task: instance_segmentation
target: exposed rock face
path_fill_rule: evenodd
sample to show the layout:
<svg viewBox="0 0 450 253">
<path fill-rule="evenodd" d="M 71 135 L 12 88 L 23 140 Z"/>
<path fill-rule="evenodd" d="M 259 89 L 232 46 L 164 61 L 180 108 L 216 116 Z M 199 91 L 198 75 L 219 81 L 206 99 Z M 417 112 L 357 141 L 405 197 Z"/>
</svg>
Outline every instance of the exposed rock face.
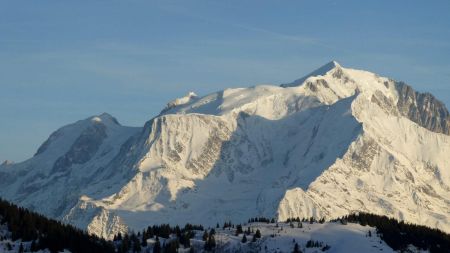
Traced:
<svg viewBox="0 0 450 253">
<path fill-rule="evenodd" d="M 91 159 L 95 155 L 102 143 L 105 138 L 107 137 L 106 132 L 106 127 L 101 123 L 96 123 L 84 130 L 81 135 L 77 138 L 67 153 L 56 160 L 53 167 L 53 172 L 65 171 L 69 168 L 74 164 L 83 164 Z"/>
<path fill-rule="evenodd" d="M 69 211 L 67 215 L 62 218 L 63 221 L 72 225 L 86 227 L 89 232 L 96 235 L 112 240 L 113 239 L 113 235 L 117 235 L 119 233 L 125 233 L 129 230 L 126 225 L 124 225 L 120 217 L 113 213 L 100 206 L 98 206 L 91 202 L 83 196 L 82 196 L 78 203 Z"/>
<path fill-rule="evenodd" d="M 244 222 L 249 216 L 277 217 L 281 220 L 291 217 L 335 218 L 356 211 L 366 211 L 450 231 L 450 136 L 442 133 L 448 133 L 448 112 L 444 105 L 428 94 L 417 93 L 408 86 L 366 71 L 344 68 L 334 61 L 303 78 L 282 87 L 268 85 L 224 90 L 202 97 L 191 94 L 175 101 L 141 128 L 122 127 L 109 115 L 104 114 L 74 123 L 58 130 L 39 149 L 36 156 L 22 163 L 0 167 L 0 196 L 51 217 L 59 219 L 104 237 L 111 238 L 113 234 L 130 228 L 136 231 L 155 223 L 183 224 L 187 221 L 210 226 L 225 221 Z"/>
<path fill-rule="evenodd" d="M 399 82 L 395 84 L 399 94 L 399 99 L 397 105 L 400 112 L 403 116 L 407 117 L 414 122 L 425 128 L 437 133 L 442 133 L 450 136 L 450 115 L 444 104 L 438 100 L 430 93 L 420 93 L 415 91 L 408 85 L 402 82 Z"/>
</svg>

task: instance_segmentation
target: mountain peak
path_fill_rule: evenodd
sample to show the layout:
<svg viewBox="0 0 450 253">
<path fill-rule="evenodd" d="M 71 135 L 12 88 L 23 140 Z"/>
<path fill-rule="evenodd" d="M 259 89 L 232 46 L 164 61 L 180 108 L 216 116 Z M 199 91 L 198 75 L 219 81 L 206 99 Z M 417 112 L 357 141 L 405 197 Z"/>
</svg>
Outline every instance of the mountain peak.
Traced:
<svg viewBox="0 0 450 253">
<path fill-rule="evenodd" d="M 330 70 L 334 69 L 336 67 L 341 67 L 341 66 L 337 61 L 333 60 L 329 62 L 318 69 L 316 71 L 322 70 L 322 69 L 327 72 Z"/>
<path fill-rule="evenodd" d="M 99 115 L 90 117 L 89 119 L 91 122 L 98 123 L 110 124 L 111 123 L 118 125 L 120 125 L 116 118 L 109 114 L 104 112 L 105 113 L 103 113 Z"/>
<path fill-rule="evenodd" d="M 14 163 L 14 162 L 9 160 L 5 160 L 1 165 L 0 163 L 0 166 L 4 166 L 13 165 Z"/>
<path fill-rule="evenodd" d="M 182 105 L 187 104 L 192 101 L 198 99 L 198 95 L 194 92 L 190 91 L 189 93 L 184 96 L 180 98 L 178 98 L 168 103 L 166 107 L 162 111 L 162 113 L 167 111 L 175 107 Z"/>
<path fill-rule="evenodd" d="M 286 84 L 282 84 L 281 87 L 292 87 L 300 85 L 308 78 L 312 76 L 319 76 L 324 75 L 330 71 L 336 68 L 341 68 L 341 66 L 337 61 L 333 60 L 315 70 L 303 77 L 294 81 L 294 82 Z"/>
</svg>

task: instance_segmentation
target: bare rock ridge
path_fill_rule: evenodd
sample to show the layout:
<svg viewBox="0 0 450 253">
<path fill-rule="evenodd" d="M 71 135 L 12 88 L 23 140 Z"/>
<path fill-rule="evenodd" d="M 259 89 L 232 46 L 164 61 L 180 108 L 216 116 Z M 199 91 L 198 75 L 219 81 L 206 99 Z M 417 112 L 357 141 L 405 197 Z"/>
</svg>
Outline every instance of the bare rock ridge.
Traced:
<svg viewBox="0 0 450 253">
<path fill-rule="evenodd" d="M 123 127 L 109 114 L 94 116 L 63 127 L 51 134 L 32 158 L 22 162 L 0 166 L 0 197 L 48 216 L 79 227 L 99 236 L 111 239 L 114 234 L 132 229 L 136 231 L 155 223 L 183 224 L 187 222 L 210 226 L 227 221 L 244 222 L 251 216 L 277 217 L 280 221 L 292 217 L 311 217 L 331 219 L 358 211 L 370 212 L 433 227 L 450 233 L 450 158 L 449 113 L 445 105 L 427 93 L 418 93 L 406 84 L 366 71 L 346 68 L 334 61 L 285 86 L 262 85 L 245 88 L 232 88 L 202 96 L 190 93 L 169 103 L 157 116 L 147 121 L 143 127 Z"/>
<path fill-rule="evenodd" d="M 434 132 L 450 135 L 450 115 L 445 105 L 434 97 L 431 93 L 421 93 L 414 91 L 412 87 L 402 82 L 397 82 L 396 85 L 399 95 L 399 99 L 397 105 L 400 112 L 403 116 L 407 117 L 416 123 Z"/>
<path fill-rule="evenodd" d="M 96 153 L 100 147 L 103 141 L 106 137 L 106 129 L 105 125 L 95 121 L 95 123 L 84 130 L 81 134 L 75 141 L 68 152 L 56 160 L 54 164 L 52 173 L 58 172 L 65 171 L 69 168 L 74 164 L 81 164 L 85 163 L 91 159 Z"/>
</svg>

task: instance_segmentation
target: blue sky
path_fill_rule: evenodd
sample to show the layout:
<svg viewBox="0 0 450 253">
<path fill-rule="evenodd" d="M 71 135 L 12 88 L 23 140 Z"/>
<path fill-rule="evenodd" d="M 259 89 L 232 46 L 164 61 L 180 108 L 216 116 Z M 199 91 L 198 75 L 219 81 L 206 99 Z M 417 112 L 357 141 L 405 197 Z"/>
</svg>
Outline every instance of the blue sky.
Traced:
<svg viewBox="0 0 450 253">
<path fill-rule="evenodd" d="M 8 1 L 0 0 L 0 160 L 20 161 L 32 156 L 39 145 L 56 129 L 71 122 L 104 112 L 112 114 L 124 125 L 141 126 L 159 112 L 167 102 L 192 90 L 201 95 L 228 87 L 250 86 L 263 83 L 285 83 L 298 78 L 333 59 L 337 60 L 342 66 L 364 69 L 407 82 L 420 91 L 430 91 L 449 106 L 450 95 L 450 1 L 339 1 L 113 1 L 48 1 Z"/>
</svg>

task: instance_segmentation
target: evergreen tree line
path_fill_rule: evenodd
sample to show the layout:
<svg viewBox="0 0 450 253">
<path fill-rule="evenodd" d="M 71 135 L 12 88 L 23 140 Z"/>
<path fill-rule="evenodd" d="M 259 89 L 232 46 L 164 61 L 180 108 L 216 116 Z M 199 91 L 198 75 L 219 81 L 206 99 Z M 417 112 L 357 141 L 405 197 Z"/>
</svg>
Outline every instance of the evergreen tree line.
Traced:
<svg viewBox="0 0 450 253">
<path fill-rule="evenodd" d="M 322 224 L 325 223 L 325 218 L 322 218 L 318 220 L 316 218 L 312 217 L 308 218 L 303 218 L 301 219 L 298 217 L 294 218 L 288 218 L 286 221 L 286 223 L 299 222 L 309 222 L 311 224 L 316 223 L 318 222 Z"/>
<path fill-rule="evenodd" d="M 54 220 L 49 219 L 44 216 L 20 207 L 0 199 L 0 224 L 6 223 L 11 234 L 11 239 L 14 240 L 22 239 L 22 241 L 32 241 L 30 250 L 32 252 L 44 249 L 49 249 L 52 253 L 61 251 L 67 249 L 73 252 L 93 253 L 97 252 L 101 253 L 104 252 L 111 253 L 115 252 L 113 244 L 74 227 Z"/>
<path fill-rule="evenodd" d="M 127 252 L 141 252 L 143 248 L 147 248 L 147 240 L 150 239 L 155 238 L 155 244 L 153 247 L 153 252 L 157 253 L 162 252 L 176 252 L 176 250 L 181 245 L 185 248 L 191 248 L 190 239 L 194 238 L 195 234 L 195 231 L 203 231 L 204 227 L 200 225 L 193 225 L 188 223 L 182 229 L 178 226 L 173 227 L 168 224 L 157 225 L 149 226 L 141 232 L 122 235 L 121 233 L 116 234 L 113 240 L 118 253 Z M 170 239 L 165 241 L 162 246 L 159 238 Z"/>
<path fill-rule="evenodd" d="M 341 222 L 342 224 L 346 224 L 346 222 L 357 223 L 364 226 L 368 225 L 376 228 L 380 238 L 388 244 L 392 249 L 400 251 L 406 251 L 408 245 L 413 245 L 422 250 L 428 250 L 432 253 L 446 253 L 450 252 L 450 235 L 443 232 L 442 231 L 424 226 L 413 224 L 409 224 L 402 221 L 397 221 L 396 219 L 378 215 L 365 213 L 359 213 L 348 215 L 336 220 Z"/>
<path fill-rule="evenodd" d="M 94 252 L 102 253 L 125 252 L 141 252 L 142 247 L 147 248 L 147 239 L 156 238 L 156 242 L 152 252 L 175 252 L 181 245 L 185 248 L 190 248 L 190 239 L 194 237 L 196 231 L 204 231 L 205 250 L 212 251 L 217 246 L 214 238 L 215 230 L 206 231 L 201 225 L 186 224 L 183 229 L 178 226 L 171 227 L 167 224 L 149 226 L 141 232 L 122 235 L 120 233 L 114 237 L 114 244 L 69 225 L 48 218 L 0 199 L 0 224 L 7 224 L 12 240 L 32 241 L 30 251 L 49 249 L 52 253 L 67 249 L 74 253 L 79 252 L 87 253 Z M 450 252 L 450 235 L 439 230 L 423 226 L 407 223 L 383 216 L 365 213 L 358 213 L 345 216 L 334 221 L 344 224 L 348 222 L 375 227 L 381 239 L 394 250 L 405 251 L 409 245 L 413 245 L 419 249 L 429 251 L 433 253 Z M 261 237 L 260 231 L 251 231 L 249 226 L 245 232 L 240 224 L 236 226 L 236 234 L 243 234 L 242 242 L 246 244 L 248 235 L 254 234 L 252 242 Z M 276 223 L 275 219 L 258 217 L 249 219 L 249 223 L 257 222 Z M 318 221 L 313 218 L 291 218 L 285 222 L 306 222 L 313 223 Z M 225 222 L 223 228 L 235 227 L 231 222 Z M 161 246 L 158 238 L 166 238 L 165 243 Z M 310 242 L 311 246 L 316 247 L 316 242 Z M 318 222 L 325 222 L 321 218 Z"/>
<path fill-rule="evenodd" d="M 260 217 L 256 217 L 254 218 L 250 218 L 248 221 L 248 223 L 258 223 L 256 222 L 263 223 L 276 223 L 276 220 L 274 218 L 268 219 L 270 218 Z"/>
</svg>

